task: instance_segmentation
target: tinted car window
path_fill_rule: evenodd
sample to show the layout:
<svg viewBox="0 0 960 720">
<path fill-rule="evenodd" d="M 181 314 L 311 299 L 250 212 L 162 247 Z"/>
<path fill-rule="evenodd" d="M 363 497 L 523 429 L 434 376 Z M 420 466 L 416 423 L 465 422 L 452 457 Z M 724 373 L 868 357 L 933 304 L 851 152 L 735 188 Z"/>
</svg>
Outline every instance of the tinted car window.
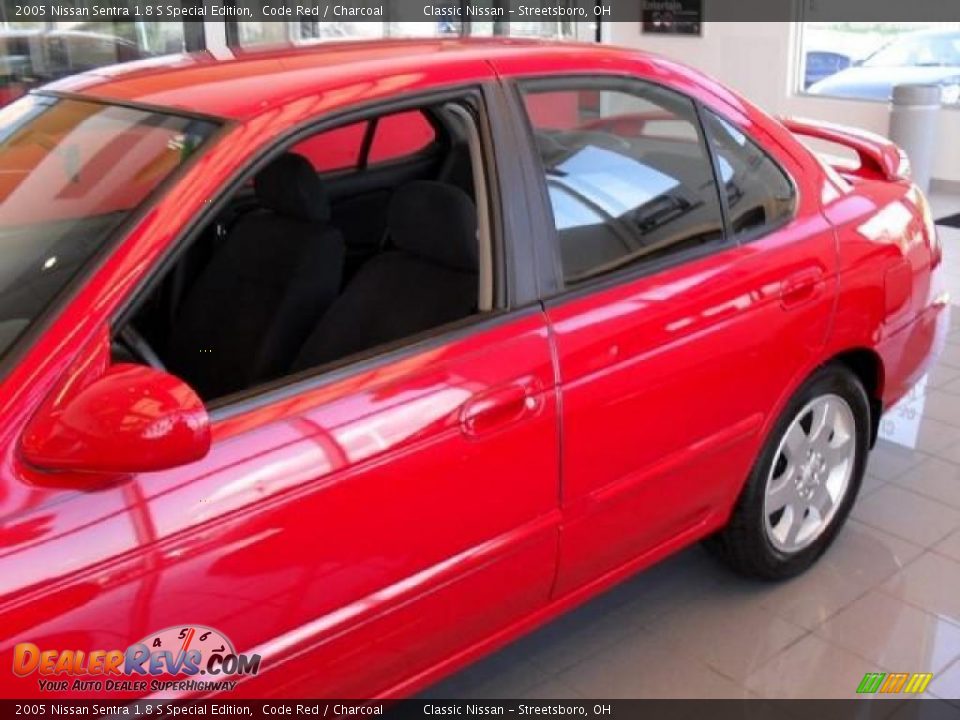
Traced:
<svg viewBox="0 0 960 720">
<path fill-rule="evenodd" d="M 306 139 L 291 148 L 291 152 L 307 158 L 318 172 L 328 172 L 358 169 L 361 160 L 360 155 L 364 139 L 370 122 L 365 120 L 316 134 Z"/>
<path fill-rule="evenodd" d="M 415 110 L 392 114 L 377 119 L 369 149 L 363 157 L 364 145 L 371 121 L 365 120 L 318 133 L 300 142 L 290 150 L 307 158 L 318 172 L 356 171 L 365 166 L 402 159 L 423 151 L 436 141 L 436 134 L 433 127 L 421 111 Z"/>
<path fill-rule="evenodd" d="M 631 84 L 629 89 L 599 89 L 595 83 L 577 88 L 572 82 L 569 89 L 537 89 L 537 85 L 525 85 L 524 97 L 542 163 L 556 226 L 565 281 L 570 285 L 637 263 L 722 242 L 723 230 L 720 202 L 709 156 L 692 101 L 669 90 L 641 83 Z"/>
<path fill-rule="evenodd" d="M 368 163 L 373 164 L 398 160 L 423 151 L 436 140 L 436 134 L 433 127 L 421 111 L 412 110 L 379 118 L 369 152 Z"/>
<path fill-rule="evenodd" d="M 794 213 L 795 197 L 793 187 L 783 170 L 751 140 L 742 132 L 729 123 L 707 110 L 704 114 L 704 126 L 717 155 L 718 173 L 727 198 L 730 225 L 734 236 L 740 239 L 756 236 L 790 219 Z"/>
<path fill-rule="evenodd" d="M 0 110 L 0 355 L 6 350 L 128 218 L 148 201 L 152 191 L 199 149 L 217 127 L 214 123 L 169 114 L 82 101 L 29 95 Z"/>
</svg>

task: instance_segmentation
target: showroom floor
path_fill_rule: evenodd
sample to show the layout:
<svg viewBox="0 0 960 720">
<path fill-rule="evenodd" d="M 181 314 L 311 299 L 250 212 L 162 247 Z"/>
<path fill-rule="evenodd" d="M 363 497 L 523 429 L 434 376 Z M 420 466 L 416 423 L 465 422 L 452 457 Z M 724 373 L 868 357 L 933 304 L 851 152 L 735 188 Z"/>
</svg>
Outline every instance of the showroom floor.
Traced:
<svg viewBox="0 0 960 720">
<path fill-rule="evenodd" d="M 542 629 L 430 689 L 425 695 L 440 698 L 767 698 L 851 697 L 866 671 L 934 672 L 927 694 L 960 699 L 960 312 L 954 311 L 949 343 L 925 390 L 886 424 L 884 432 L 897 441 L 881 440 L 871 458 L 865 483 L 847 526 L 829 552 L 805 575 L 780 585 L 737 579 L 696 546 L 632 579 Z M 941 228 L 952 298 L 960 304 L 960 230 Z M 937 218 L 960 211 L 960 196 L 933 196 Z"/>
</svg>

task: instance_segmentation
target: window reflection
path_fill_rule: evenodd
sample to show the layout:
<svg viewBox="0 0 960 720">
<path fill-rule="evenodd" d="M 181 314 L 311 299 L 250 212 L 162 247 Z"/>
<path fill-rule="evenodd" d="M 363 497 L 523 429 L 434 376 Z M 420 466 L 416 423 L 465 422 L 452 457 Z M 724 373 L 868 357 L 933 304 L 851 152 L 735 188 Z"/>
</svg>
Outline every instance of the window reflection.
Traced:
<svg viewBox="0 0 960 720">
<path fill-rule="evenodd" d="M 795 194 L 792 184 L 779 166 L 742 132 L 725 120 L 709 111 L 704 111 L 704 125 L 712 143 L 717 157 L 718 173 L 725 192 L 732 230 L 735 237 L 742 240 L 754 237 L 786 222 L 793 216 L 795 205 Z"/>
<path fill-rule="evenodd" d="M 525 99 L 543 165 L 555 220 L 566 283 L 576 283 L 640 261 L 693 249 L 723 239 L 722 212 L 711 163 L 692 102 L 672 91 L 638 82 L 631 85 L 631 90 L 601 90 L 594 87 L 555 91 L 527 91 Z"/>
</svg>

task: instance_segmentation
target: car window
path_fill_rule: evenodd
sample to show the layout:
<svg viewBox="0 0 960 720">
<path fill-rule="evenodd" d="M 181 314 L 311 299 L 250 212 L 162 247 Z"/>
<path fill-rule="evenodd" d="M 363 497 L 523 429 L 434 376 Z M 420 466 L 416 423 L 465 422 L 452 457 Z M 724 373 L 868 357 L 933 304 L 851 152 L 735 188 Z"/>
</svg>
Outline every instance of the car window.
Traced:
<svg viewBox="0 0 960 720">
<path fill-rule="evenodd" d="M 724 237 L 720 201 L 709 155 L 692 100 L 666 89 L 640 82 L 630 84 L 628 89 L 598 89 L 596 82 L 579 87 L 572 83 L 571 89 L 538 89 L 537 84 L 525 84 L 522 91 L 542 164 L 555 221 L 565 282 L 570 285 L 631 265 L 722 242 Z"/>
<path fill-rule="evenodd" d="M 211 122 L 170 114 L 77 100 L 30 95 L 0 110 L 0 354 L 32 323 L 118 229 L 123 222 L 147 202 L 151 192 L 200 148 L 218 126 Z"/>
<path fill-rule="evenodd" d="M 430 105 L 364 119 L 348 118 L 343 129 L 318 130 L 309 140 L 299 138 L 249 167 L 250 180 L 216 201 L 222 212 L 188 237 L 175 266 L 158 269 L 150 293 L 141 296 L 121 327 L 114 329 L 112 347 L 114 362 L 139 362 L 161 367 L 185 380 L 206 401 L 215 401 L 316 368 L 349 363 L 395 349 L 449 325 L 485 315 L 496 308 L 496 241 L 486 180 L 489 149 L 484 145 L 477 114 L 483 111 L 479 96 L 472 91 L 460 100 L 448 100 L 434 133 Z M 366 163 L 374 135 L 385 128 L 402 132 L 375 156 L 381 162 L 405 162 L 401 168 Z M 438 167 L 461 163 L 458 174 L 438 178 Z M 332 140 L 356 141 L 348 156 Z M 315 167 L 340 167 L 344 175 L 317 173 Z M 463 145 L 435 142 L 436 136 L 462 138 Z M 233 299 L 227 305 L 210 301 L 227 293 Z M 354 166 L 343 170 L 347 157 Z"/>
<path fill-rule="evenodd" d="M 391 115 L 381 118 L 376 126 L 367 161 L 370 165 L 378 163 L 397 160 L 423 151 L 436 140 L 436 131 L 421 111 L 415 110 Z"/>
<path fill-rule="evenodd" d="M 794 215 L 795 195 L 793 187 L 783 170 L 745 134 L 725 120 L 709 111 L 704 111 L 704 125 L 717 157 L 718 173 L 727 198 L 730 226 L 733 236 L 741 240 L 756 236 L 790 219 Z"/>
<path fill-rule="evenodd" d="M 359 169 L 368 165 L 398 160 L 423 151 L 436 141 L 436 132 L 421 110 L 412 110 L 385 116 L 376 120 L 372 142 L 364 157 L 364 144 L 371 120 L 367 120 L 343 126 L 311 136 L 293 147 L 292 151 L 308 159 L 318 172 L 333 172 Z"/>
<path fill-rule="evenodd" d="M 308 159 L 318 172 L 329 172 L 359 168 L 361 161 L 361 152 L 369 121 L 362 121 L 313 135 L 294 146 L 291 151 Z"/>
</svg>

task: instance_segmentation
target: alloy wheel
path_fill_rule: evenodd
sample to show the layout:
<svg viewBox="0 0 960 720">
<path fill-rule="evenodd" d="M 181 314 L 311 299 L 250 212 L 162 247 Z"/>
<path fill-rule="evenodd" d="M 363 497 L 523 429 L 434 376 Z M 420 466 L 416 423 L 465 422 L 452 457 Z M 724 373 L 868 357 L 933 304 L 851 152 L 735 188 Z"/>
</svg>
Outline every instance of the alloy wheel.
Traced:
<svg viewBox="0 0 960 720">
<path fill-rule="evenodd" d="M 791 554 L 801 551 L 815 541 L 829 525 L 848 491 L 856 457 L 856 422 L 850 405 L 841 396 L 830 394 L 815 398 L 797 413 L 781 440 L 766 482 L 764 502 L 764 520 L 767 537 L 776 550 Z"/>
</svg>

